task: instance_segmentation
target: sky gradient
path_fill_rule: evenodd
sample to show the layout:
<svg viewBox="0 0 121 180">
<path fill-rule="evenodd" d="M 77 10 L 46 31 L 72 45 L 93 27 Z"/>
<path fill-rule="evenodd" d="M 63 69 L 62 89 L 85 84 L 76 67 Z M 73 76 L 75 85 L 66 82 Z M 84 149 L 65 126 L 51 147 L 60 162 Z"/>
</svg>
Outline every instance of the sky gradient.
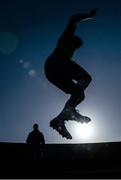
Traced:
<svg viewBox="0 0 121 180">
<path fill-rule="evenodd" d="M 25 142 L 28 133 L 32 130 L 32 125 L 38 122 L 40 131 L 44 134 L 46 143 L 72 143 L 93 142 L 116 141 L 121 141 L 121 58 L 121 0 L 60 0 L 62 1 L 54 0 L 46 0 L 42 1 L 36 0 L 32 1 L 22 0 L 1 0 L 0 3 L 0 82 L 0 142 Z M 58 133 L 49 127 L 49 123 L 62 109 L 69 96 L 64 93 L 49 82 L 47 80 L 44 73 L 44 64 L 47 58 L 55 47 L 58 39 L 67 24 L 70 17 L 75 13 L 83 12 L 88 12 L 94 8 L 98 8 L 99 11 L 95 19 L 87 22 L 78 23 L 76 34 L 82 38 L 84 42 L 84 46 L 82 48 L 78 49 L 73 58 L 73 59 L 90 73 L 92 77 L 92 82 L 85 92 L 86 96 L 85 100 L 78 106 L 79 112 L 92 118 L 90 125 L 94 134 L 86 139 L 76 134 L 76 128 L 78 124 L 70 121 L 66 124 L 73 137 L 73 140 L 67 140 L 58 135 Z"/>
</svg>

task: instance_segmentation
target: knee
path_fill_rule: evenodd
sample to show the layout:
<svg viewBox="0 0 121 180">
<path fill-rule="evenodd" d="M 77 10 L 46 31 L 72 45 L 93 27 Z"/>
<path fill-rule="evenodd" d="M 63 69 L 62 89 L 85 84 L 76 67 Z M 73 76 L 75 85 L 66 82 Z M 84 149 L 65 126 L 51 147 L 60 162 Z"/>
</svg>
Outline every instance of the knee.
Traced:
<svg viewBox="0 0 121 180">
<path fill-rule="evenodd" d="M 79 76 L 77 81 L 80 82 L 84 82 L 85 80 L 85 83 L 89 84 L 92 80 L 91 74 L 90 76 L 88 73 L 84 73 L 80 75 L 80 78 Z"/>
<path fill-rule="evenodd" d="M 88 74 L 85 75 L 85 80 L 86 80 L 89 85 L 92 80 L 92 77 Z"/>
<path fill-rule="evenodd" d="M 92 78 L 89 74 L 88 76 L 88 82 L 90 83 L 92 80 Z"/>
<path fill-rule="evenodd" d="M 85 95 L 84 92 L 79 92 L 78 94 L 78 98 L 81 102 L 82 101 L 85 99 Z"/>
<path fill-rule="evenodd" d="M 79 94 L 81 95 L 79 96 L 82 101 L 85 99 L 85 95 L 84 92 Z"/>
<path fill-rule="evenodd" d="M 88 74 L 86 74 L 84 80 L 83 81 L 83 85 L 86 87 L 91 83 L 92 79 L 92 77 Z"/>
<path fill-rule="evenodd" d="M 77 89 L 78 87 L 80 91 L 84 91 L 88 86 L 92 80 L 91 76 L 90 75 L 86 75 L 82 77 L 84 78 L 80 80 L 78 80 L 77 85 Z"/>
<path fill-rule="evenodd" d="M 71 95 L 72 95 L 79 98 L 83 100 L 85 99 L 85 95 L 83 89 L 79 86 L 75 86 L 75 89 L 74 87 L 73 91 Z"/>
</svg>

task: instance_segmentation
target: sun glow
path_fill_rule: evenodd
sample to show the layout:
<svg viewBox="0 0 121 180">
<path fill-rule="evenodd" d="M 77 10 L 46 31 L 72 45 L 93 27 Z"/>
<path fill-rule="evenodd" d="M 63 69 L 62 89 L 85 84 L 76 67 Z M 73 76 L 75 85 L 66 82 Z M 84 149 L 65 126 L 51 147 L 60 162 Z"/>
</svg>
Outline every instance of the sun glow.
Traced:
<svg viewBox="0 0 121 180">
<path fill-rule="evenodd" d="M 75 123 L 71 126 L 74 127 L 70 129 L 72 129 L 72 133 L 74 137 L 75 138 L 79 140 L 79 139 L 82 140 L 88 140 L 93 138 L 94 132 L 94 128 L 92 124 L 93 123 L 87 123 L 89 124 L 83 123 L 84 124 L 79 123 Z"/>
</svg>

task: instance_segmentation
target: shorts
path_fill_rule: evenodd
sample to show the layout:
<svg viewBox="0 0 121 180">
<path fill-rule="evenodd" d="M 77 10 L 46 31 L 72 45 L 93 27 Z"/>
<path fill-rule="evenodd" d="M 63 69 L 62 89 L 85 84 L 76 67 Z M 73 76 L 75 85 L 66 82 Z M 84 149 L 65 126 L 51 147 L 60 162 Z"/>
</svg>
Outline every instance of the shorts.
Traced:
<svg viewBox="0 0 121 180">
<path fill-rule="evenodd" d="M 89 75 L 83 68 L 73 61 L 71 60 L 61 60 L 54 58 L 50 58 L 46 61 L 45 66 L 45 73 L 48 80 L 57 87 L 63 91 L 68 94 L 72 94 L 73 91 L 76 85 L 76 82 L 75 84 L 74 80 L 78 81 L 78 80 L 86 78 L 86 76 L 90 76 Z"/>
</svg>

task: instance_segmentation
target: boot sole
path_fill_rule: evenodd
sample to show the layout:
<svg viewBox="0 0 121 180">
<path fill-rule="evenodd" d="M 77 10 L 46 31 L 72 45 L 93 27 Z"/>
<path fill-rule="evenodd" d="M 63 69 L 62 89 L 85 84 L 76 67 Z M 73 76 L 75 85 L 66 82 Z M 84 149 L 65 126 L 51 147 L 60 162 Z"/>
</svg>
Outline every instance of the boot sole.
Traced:
<svg viewBox="0 0 121 180">
<path fill-rule="evenodd" d="M 72 139 L 72 136 L 69 134 L 69 132 L 67 131 L 66 127 L 63 127 L 63 124 L 62 123 L 60 123 L 60 127 L 59 124 L 57 124 L 57 120 L 58 120 L 58 118 L 55 118 L 50 122 L 50 127 L 51 127 L 55 130 L 64 138 L 64 137 L 68 139 Z M 62 128 L 62 129 L 59 130 L 59 127 Z M 64 132 L 64 128 L 66 132 Z M 66 134 L 63 133 L 66 133 Z M 66 135 L 66 134 L 68 134 Z"/>
</svg>

